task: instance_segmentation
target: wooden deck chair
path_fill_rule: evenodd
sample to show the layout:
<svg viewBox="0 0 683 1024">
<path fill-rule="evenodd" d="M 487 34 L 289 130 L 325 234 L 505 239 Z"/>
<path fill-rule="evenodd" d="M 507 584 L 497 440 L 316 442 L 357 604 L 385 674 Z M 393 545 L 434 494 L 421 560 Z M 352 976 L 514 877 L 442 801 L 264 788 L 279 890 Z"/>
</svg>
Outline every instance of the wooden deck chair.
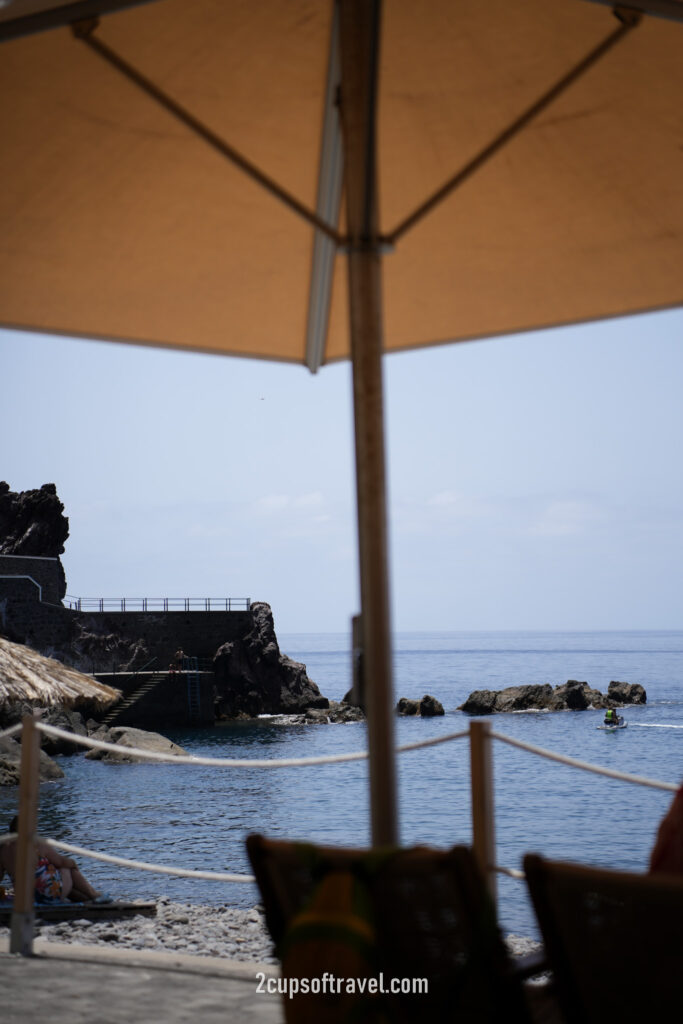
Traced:
<svg viewBox="0 0 683 1024">
<path fill-rule="evenodd" d="M 385 1021 L 400 1022 L 476 1021 L 481 1024 L 526 1022 L 530 1019 L 519 976 L 500 936 L 492 904 L 469 847 L 456 847 L 447 852 L 424 848 L 378 851 L 342 849 L 271 840 L 255 834 L 247 838 L 247 850 L 263 898 L 267 925 L 275 942 L 285 978 L 322 978 L 326 971 L 338 978 L 380 977 L 386 989 L 393 979 L 427 979 L 428 992 L 376 993 L 368 998 L 342 991 L 327 999 L 306 995 L 297 1000 L 284 999 L 287 1022 Z"/>
<path fill-rule="evenodd" d="M 589 868 L 573 864 L 548 861 L 534 854 L 523 859 L 527 881 L 545 944 L 549 964 L 554 974 L 557 998 L 565 1018 L 571 1024 L 625 1024 L 648 1021 L 659 1024 L 681 1020 L 681 969 L 683 965 L 683 877 L 670 875 L 651 876 Z"/>
</svg>

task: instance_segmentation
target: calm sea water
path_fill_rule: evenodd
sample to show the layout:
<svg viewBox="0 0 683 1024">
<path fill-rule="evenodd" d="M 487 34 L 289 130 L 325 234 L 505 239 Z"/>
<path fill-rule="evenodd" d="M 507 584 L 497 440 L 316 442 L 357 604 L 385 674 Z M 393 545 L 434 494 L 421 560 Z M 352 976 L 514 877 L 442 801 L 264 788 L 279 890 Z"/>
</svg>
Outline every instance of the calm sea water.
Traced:
<svg viewBox="0 0 683 1024">
<path fill-rule="evenodd" d="M 66 778 L 41 787 L 40 828 L 43 834 L 139 860 L 242 873 L 250 871 L 242 843 L 247 832 L 344 844 L 368 843 L 367 765 L 360 763 L 292 769 L 225 769 L 164 765 L 108 765 L 78 757 L 60 758 Z M 626 709 L 628 728 L 612 735 L 596 729 L 603 716 L 598 712 L 524 713 L 497 715 L 491 721 L 497 731 L 597 764 L 677 783 L 683 778 L 683 631 L 578 633 L 406 633 L 396 636 L 396 696 L 436 695 L 447 711 L 443 719 L 398 719 L 397 737 L 399 744 L 466 728 L 469 718 L 456 710 L 471 690 L 527 683 L 561 683 L 571 678 L 585 680 L 603 691 L 612 679 L 641 683 L 647 689 L 648 705 Z M 672 798 L 667 793 L 606 779 L 553 763 L 495 742 L 497 863 L 518 868 L 526 851 L 622 869 L 645 870 L 656 829 Z M 459 741 L 400 756 L 401 842 L 447 845 L 471 840 L 467 741 Z M 281 725 L 267 722 L 173 733 L 171 737 L 193 754 L 279 759 L 365 749 L 365 723 L 319 726 Z M 152 897 L 163 893 L 187 902 L 252 905 L 259 897 L 251 885 L 222 885 L 127 871 L 90 861 L 86 871 L 96 885 L 123 896 Z M 281 651 L 304 663 L 324 694 L 338 700 L 348 688 L 350 676 L 349 642 L 344 634 L 280 636 Z M 528 935 L 538 934 L 523 883 L 499 878 L 499 913 L 505 930 Z M 16 790 L 0 790 L 1 821 L 13 812 Z"/>
</svg>

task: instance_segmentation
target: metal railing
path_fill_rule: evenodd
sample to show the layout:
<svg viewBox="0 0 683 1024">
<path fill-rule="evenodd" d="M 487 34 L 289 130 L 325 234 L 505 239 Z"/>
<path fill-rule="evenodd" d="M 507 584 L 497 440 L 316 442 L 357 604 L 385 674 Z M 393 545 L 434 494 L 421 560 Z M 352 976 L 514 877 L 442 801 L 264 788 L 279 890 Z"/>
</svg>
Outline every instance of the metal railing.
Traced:
<svg viewBox="0 0 683 1024">
<path fill-rule="evenodd" d="M 139 667 L 134 669 L 125 669 L 123 673 L 123 677 L 119 682 L 119 686 L 124 686 L 129 682 L 137 678 L 140 673 L 151 670 L 149 669 L 157 660 L 157 656 L 154 656 Z M 114 675 L 118 674 L 116 663 L 112 660 L 112 674 Z"/>
<path fill-rule="evenodd" d="M 213 611 L 218 612 L 242 610 L 250 611 L 251 605 L 251 598 L 154 598 L 83 598 L 66 595 L 65 603 L 69 609 L 79 611 L 106 612 L 161 611 L 165 612 L 174 611 Z"/>
</svg>

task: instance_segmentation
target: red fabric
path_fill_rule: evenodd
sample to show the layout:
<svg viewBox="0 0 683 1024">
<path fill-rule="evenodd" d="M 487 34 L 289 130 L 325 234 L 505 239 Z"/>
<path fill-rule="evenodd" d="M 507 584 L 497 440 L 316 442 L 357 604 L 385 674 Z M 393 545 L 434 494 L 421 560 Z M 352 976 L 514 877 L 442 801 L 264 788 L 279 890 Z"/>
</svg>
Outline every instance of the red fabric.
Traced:
<svg viewBox="0 0 683 1024">
<path fill-rule="evenodd" d="M 678 873 L 683 874 L 683 785 L 677 792 L 670 808 L 659 827 L 656 841 L 650 859 L 650 873 Z"/>
</svg>

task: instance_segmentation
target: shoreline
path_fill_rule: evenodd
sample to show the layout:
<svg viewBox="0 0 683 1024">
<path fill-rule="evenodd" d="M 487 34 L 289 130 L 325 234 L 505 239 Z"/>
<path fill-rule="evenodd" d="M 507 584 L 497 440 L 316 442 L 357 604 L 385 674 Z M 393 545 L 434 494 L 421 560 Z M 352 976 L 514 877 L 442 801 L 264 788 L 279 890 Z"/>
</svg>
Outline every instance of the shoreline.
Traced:
<svg viewBox="0 0 683 1024">
<path fill-rule="evenodd" d="M 246 909 L 226 905 L 212 906 L 180 903 L 164 896 L 156 900 L 157 912 L 155 917 L 138 916 L 93 922 L 80 917 L 70 921 L 50 922 L 41 920 L 39 909 L 36 909 L 35 938 L 52 943 L 70 945 L 92 945 L 126 950 L 184 954 L 201 957 L 212 957 L 276 965 L 272 942 L 266 929 L 263 914 L 259 906 Z M 0 926 L 0 935 L 9 933 L 9 926 Z"/>
</svg>

